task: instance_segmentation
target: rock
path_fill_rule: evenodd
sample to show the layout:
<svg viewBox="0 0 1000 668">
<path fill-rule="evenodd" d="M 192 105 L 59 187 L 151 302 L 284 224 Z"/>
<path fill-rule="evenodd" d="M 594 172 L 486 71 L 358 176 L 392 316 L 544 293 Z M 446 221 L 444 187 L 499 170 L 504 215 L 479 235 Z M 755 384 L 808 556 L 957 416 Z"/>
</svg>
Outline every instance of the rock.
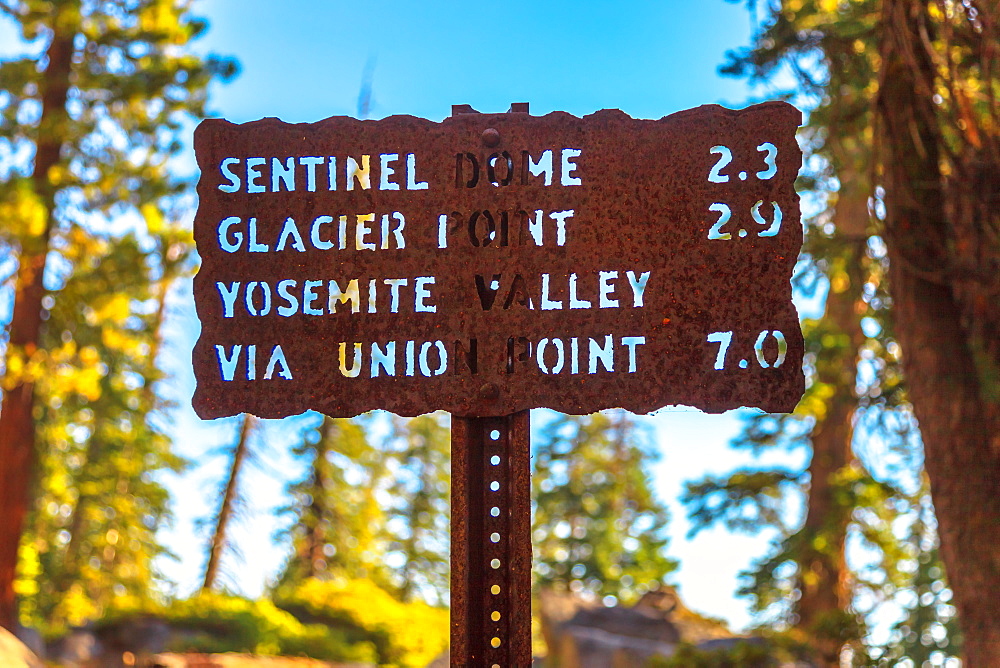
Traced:
<svg viewBox="0 0 1000 668">
<path fill-rule="evenodd" d="M 94 633 L 88 628 L 75 628 L 66 635 L 53 643 L 47 648 L 47 655 L 52 662 L 66 668 L 77 668 L 88 665 L 103 653 L 103 648 Z"/>
<path fill-rule="evenodd" d="M 544 589 L 539 596 L 541 625 L 552 662 L 564 668 L 616 668 L 643 665 L 655 656 L 668 657 L 674 654 L 679 643 L 697 644 L 734 637 L 722 622 L 704 617 L 687 609 L 672 588 L 662 587 L 644 595 L 635 605 L 606 607 L 596 600 L 589 600 L 567 593 Z"/>
<path fill-rule="evenodd" d="M 0 627 L 0 666 L 7 668 L 44 668 L 43 662 L 19 640 L 15 636 L 4 629 Z"/>
<path fill-rule="evenodd" d="M 34 628 L 21 626 L 19 625 L 15 633 L 18 639 L 40 659 L 44 662 L 47 656 L 45 646 L 45 642 L 40 632 Z"/>
</svg>

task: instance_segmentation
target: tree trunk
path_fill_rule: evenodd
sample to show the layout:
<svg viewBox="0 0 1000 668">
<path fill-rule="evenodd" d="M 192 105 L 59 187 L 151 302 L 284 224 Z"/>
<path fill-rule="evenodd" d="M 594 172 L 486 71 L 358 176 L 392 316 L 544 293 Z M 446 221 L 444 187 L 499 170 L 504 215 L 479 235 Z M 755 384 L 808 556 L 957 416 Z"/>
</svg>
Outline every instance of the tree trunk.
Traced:
<svg viewBox="0 0 1000 668">
<path fill-rule="evenodd" d="M 326 475 L 326 459 L 330 449 L 330 442 L 337 429 L 333 418 L 324 417 L 315 450 L 315 457 L 313 463 L 310 511 L 314 525 L 306 527 L 306 535 L 303 550 L 303 558 L 306 563 L 305 574 L 307 578 L 315 578 L 322 574 L 319 568 L 321 560 L 325 561 L 323 549 L 327 540 L 326 535 L 329 528 L 326 524 L 329 514 L 327 507 L 327 496 L 330 485 Z"/>
<path fill-rule="evenodd" d="M 224 491 L 222 503 L 219 512 L 215 530 L 210 543 L 209 555 L 202 590 L 209 591 L 215 586 L 219 570 L 222 555 L 226 545 L 228 525 L 232 515 L 238 490 L 238 481 L 242 466 L 248 451 L 248 444 L 249 436 L 253 428 L 253 417 L 245 413 L 234 453 L 229 477 Z"/>
<path fill-rule="evenodd" d="M 1000 667 L 1000 625 L 996 620 L 996 600 L 1000 585 L 1000 422 L 996 404 L 981 383 L 975 353 L 963 324 L 963 306 L 955 283 L 940 277 L 948 272 L 951 232 L 958 220 L 950 220 L 939 159 L 942 139 L 935 123 L 933 96 L 934 66 L 920 40 L 932 37 L 924 3 L 908 0 L 885 0 L 883 8 L 883 82 L 877 109 L 884 155 L 887 214 L 886 229 L 890 263 L 890 285 L 896 312 L 896 330 L 903 349 L 907 382 L 925 446 L 925 461 L 938 520 L 941 549 L 964 638 L 964 657 L 968 668 Z"/>
<path fill-rule="evenodd" d="M 70 84 L 78 8 L 75 3 L 63 3 L 64 10 L 52 21 L 54 32 L 46 53 L 47 65 L 40 82 L 42 107 L 32 179 L 35 193 L 44 209 L 45 220 L 43 229 L 37 238 L 24 238 L 20 251 L 13 311 L 6 354 L 8 375 L 14 359 L 19 357 L 26 363 L 38 350 L 42 318 L 42 302 L 45 292 L 43 281 L 55 206 L 55 190 L 49 179 L 51 169 L 59 163 L 66 136 L 68 117 L 65 107 Z M 28 497 L 35 470 L 34 382 L 29 373 L 13 380 L 12 386 L 4 392 L 0 417 L 0 562 L 0 625 L 14 632 L 17 622 L 17 610 L 13 585 L 16 573 L 19 544 L 29 503 Z"/>
<path fill-rule="evenodd" d="M 846 264 L 850 280 L 843 286 L 833 279 L 826 303 L 826 320 L 834 326 L 838 336 L 848 337 L 829 362 L 818 360 L 818 381 L 832 385 L 836 391 L 827 403 L 827 414 L 811 435 L 813 454 L 809 468 L 810 484 L 803 535 L 808 542 L 804 547 L 800 564 L 799 587 L 801 596 L 796 609 L 799 618 L 797 626 L 807 634 L 818 653 L 820 664 L 828 668 L 839 668 L 842 646 L 853 638 L 846 637 L 844 624 L 851 599 L 844 548 L 851 509 L 838 500 L 839 486 L 837 478 L 852 462 L 853 417 L 857 402 L 853 391 L 857 372 L 857 351 L 863 339 L 855 306 L 861 291 L 860 265 L 864 242 L 849 238 L 850 256 Z"/>
</svg>

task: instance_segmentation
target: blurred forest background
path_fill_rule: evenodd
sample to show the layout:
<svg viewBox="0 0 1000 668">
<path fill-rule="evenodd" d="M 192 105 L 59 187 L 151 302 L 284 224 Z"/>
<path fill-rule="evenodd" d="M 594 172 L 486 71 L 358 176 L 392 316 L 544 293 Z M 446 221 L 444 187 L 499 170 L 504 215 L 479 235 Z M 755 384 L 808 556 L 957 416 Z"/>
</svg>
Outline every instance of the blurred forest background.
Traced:
<svg viewBox="0 0 1000 668">
<path fill-rule="evenodd" d="M 191 597 L 175 597 L 154 563 L 171 549 L 158 532 L 171 518 L 171 500 L 159 474 L 196 466 L 179 456 L 171 435 L 171 403 L 159 389 L 172 370 L 161 365 L 168 294 L 198 268 L 190 232 L 194 185 L 170 170 L 193 123 L 207 114 L 209 84 L 238 76 L 239 64 L 225 57 L 199 57 L 190 46 L 208 27 L 183 0 L 0 0 L 0 12 L 40 54 L 0 61 L 0 306 L 3 402 L 0 411 L 0 625 L 49 648 L 78 628 L 106 629 L 153 617 L 185 631 L 172 639 L 174 650 L 233 651 L 401 666 L 425 666 L 446 649 L 448 639 L 449 439 L 446 414 L 405 420 L 378 413 L 348 420 L 309 414 L 286 421 L 306 474 L 288 482 L 288 559 L 280 575 L 258 600 L 232 594 L 231 526 L 247 493 L 243 477 L 267 438 L 254 416 L 240 417 L 223 449 L 229 469 L 212 494 L 216 510 L 204 519 L 204 586 Z M 751 415 L 732 447 L 763 455 L 776 450 L 808 452 L 802 469 L 759 465 L 690 481 L 682 498 L 696 531 L 720 524 L 737 531 L 775 530 L 781 539 L 748 572 L 743 590 L 755 609 L 754 646 L 697 647 L 681 638 L 672 654 L 650 660 L 660 666 L 764 666 L 795 658 L 817 665 L 932 666 L 1000 666 L 1000 625 L 995 618 L 1000 579 L 1000 306 L 1000 47 L 997 3 L 952 0 L 744 0 L 759 28 L 750 46 L 734 45 L 722 70 L 760 83 L 769 98 L 786 98 L 808 113 L 799 137 L 807 155 L 800 178 L 806 237 L 794 289 L 826 303 L 822 317 L 805 320 L 807 393 L 792 415 Z M 550 591 L 610 610 L 632 608 L 674 584 L 665 505 L 655 494 L 650 470 L 659 446 L 642 422 L 620 411 L 544 419 L 533 445 L 535 584 L 540 596 Z M 562 651 L 542 618 L 537 649 L 555 665 Z"/>
</svg>

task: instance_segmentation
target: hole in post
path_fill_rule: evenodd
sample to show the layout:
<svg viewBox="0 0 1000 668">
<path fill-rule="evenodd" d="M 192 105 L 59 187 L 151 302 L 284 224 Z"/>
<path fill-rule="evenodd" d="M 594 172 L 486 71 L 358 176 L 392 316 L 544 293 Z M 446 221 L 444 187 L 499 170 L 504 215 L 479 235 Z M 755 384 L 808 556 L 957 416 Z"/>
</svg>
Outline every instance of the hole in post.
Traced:
<svg viewBox="0 0 1000 668">
<path fill-rule="evenodd" d="M 501 484 L 497 481 L 492 481 L 490 484 L 490 489 L 495 492 L 499 490 Z"/>
<path fill-rule="evenodd" d="M 496 532 L 493 532 L 490 537 L 491 542 L 496 543 L 498 543 L 500 539 L 500 534 Z"/>
<path fill-rule="evenodd" d="M 492 647 L 497 648 L 501 645 L 501 641 L 499 637 L 494 637 L 491 639 L 491 643 Z"/>
<path fill-rule="evenodd" d="M 490 512 L 491 516 L 496 517 L 498 517 L 500 513 L 500 509 L 497 507 L 493 507 Z"/>
<path fill-rule="evenodd" d="M 490 438 L 495 441 L 500 439 L 500 431 L 495 429 L 490 432 Z"/>
<path fill-rule="evenodd" d="M 498 559 L 495 559 L 491 560 L 490 564 L 493 569 L 499 569 L 501 564 L 500 560 Z"/>
<path fill-rule="evenodd" d="M 495 622 L 499 621 L 501 618 L 501 613 L 498 611 L 493 611 L 491 614 L 491 620 Z"/>
<path fill-rule="evenodd" d="M 497 595 L 500 593 L 501 589 L 499 585 L 491 585 L 493 586 L 489 589 L 493 595 Z"/>
<path fill-rule="evenodd" d="M 491 464 L 495 466 L 499 465 L 500 461 L 500 457 L 496 455 L 493 455 L 490 460 Z"/>
</svg>

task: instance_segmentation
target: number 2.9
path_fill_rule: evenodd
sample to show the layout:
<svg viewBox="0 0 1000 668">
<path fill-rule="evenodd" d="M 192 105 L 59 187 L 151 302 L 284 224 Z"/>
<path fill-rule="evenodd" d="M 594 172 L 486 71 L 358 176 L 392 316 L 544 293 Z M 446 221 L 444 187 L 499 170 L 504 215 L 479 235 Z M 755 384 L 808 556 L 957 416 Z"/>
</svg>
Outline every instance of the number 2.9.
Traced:
<svg viewBox="0 0 1000 668">
<path fill-rule="evenodd" d="M 751 209 L 751 218 L 760 226 L 766 226 L 765 230 L 758 228 L 757 237 L 773 237 L 779 233 L 783 219 L 783 215 L 779 204 L 774 201 L 770 203 L 772 207 L 772 217 L 770 221 L 766 220 L 760 211 L 764 201 L 760 199 Z M 732 219 L 732 212 L 728 204 L 716 202 L 709 206 L 709 211 L 715 212 L 719 214 L 718 218 L 709 230 L 707 238 L 711 240 L 729 240 L 733 237 L 731 232 L 723 230 L 724 226 Z M 737 231 L 740 237 L 747 237 L 748 231 L 742 228 Z"/>
</svg>

